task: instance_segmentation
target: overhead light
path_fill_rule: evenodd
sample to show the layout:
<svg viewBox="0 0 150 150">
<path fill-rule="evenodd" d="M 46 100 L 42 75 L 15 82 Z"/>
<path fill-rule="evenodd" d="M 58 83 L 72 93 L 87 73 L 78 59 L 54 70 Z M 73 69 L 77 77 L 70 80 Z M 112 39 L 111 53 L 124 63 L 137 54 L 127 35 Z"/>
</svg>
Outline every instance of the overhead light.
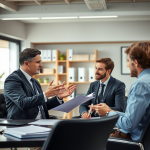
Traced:
<svg viewBox="0 0 150 150">
<path fill-rule="evenodd" d="M 34 20 L 39 19 L 41 18 L 3 18 L 0 20 Z"/>
<path fill-rule="evenodd" d="M 86 18 L 84 19 L 89 18 L 117 18 L 119 16 L 79 16 L 79 18 Z"/>
<path fill-rule="evenodd" d="M 77 19 L 79 17 L 43 17 L 40 19 Z"/>
</svg>

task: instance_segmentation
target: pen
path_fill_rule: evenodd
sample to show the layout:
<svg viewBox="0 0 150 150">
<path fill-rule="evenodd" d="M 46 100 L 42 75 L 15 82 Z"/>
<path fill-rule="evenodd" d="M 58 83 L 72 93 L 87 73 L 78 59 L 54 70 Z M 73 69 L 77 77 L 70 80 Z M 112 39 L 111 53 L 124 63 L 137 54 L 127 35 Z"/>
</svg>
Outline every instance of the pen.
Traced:
<svg viewBox="0 0 150 150">
<path fill-rule="evenodd" d="M 90 106 L 90 109 L 88 113 L 88 117 L 91 113 L 92 109 Z M 93 106 L 93 104 L 90 105 Z"/>
</svg>

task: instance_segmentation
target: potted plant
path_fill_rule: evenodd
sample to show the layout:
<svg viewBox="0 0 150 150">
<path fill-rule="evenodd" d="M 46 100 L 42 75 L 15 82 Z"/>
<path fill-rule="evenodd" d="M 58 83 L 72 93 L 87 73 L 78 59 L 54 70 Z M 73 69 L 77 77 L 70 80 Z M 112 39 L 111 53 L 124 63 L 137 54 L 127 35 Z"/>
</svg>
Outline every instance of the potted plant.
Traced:
<svg viewBox="0 0 150 150">
<path fill-rule="evenodd" d="M 59 54 L 60 61 L 61 60 L 65 60 L 65 55 L 63 54 Z"/>
</svg>

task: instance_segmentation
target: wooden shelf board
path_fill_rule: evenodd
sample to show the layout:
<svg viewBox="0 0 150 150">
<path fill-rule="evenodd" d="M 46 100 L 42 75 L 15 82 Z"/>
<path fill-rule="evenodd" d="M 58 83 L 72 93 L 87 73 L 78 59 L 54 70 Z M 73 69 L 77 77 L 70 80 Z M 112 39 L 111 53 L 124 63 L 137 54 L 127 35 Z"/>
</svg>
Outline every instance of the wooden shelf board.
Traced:
<svg viewBox="0 0 150 150">
<path fill-rule="evenodd" d="M 52 63 L 50 62 L 54 63 L 57 61 L 42 61 L 42 63 Z"/>
<path fill-rule="evenodd" d="M 57 75 L 54 73 L 39 73 L 41 74 L 37 74 L 37 76 L 44 75 Z"/>
<path fill-rule="evenodd" d="M 71 62 L 95 62 L 95 60 L 71 60 L 73 61 L 68 61 Z"/>
<path fill-rule="evenodd" d="M 58 60 L 58 62 L 67 62 L 67 60 Z"/>
<path fill-rule="evenodd" d="M 57 74 L 60 75 L 67 75 L 67 73 L 63 73 L 61 74 Z"/>
<path fill-rule="evenodd" d="M 40 83 L 40 85 L 49 85 L 49 83 Z M 55 83 L 51 85 L 57 85 Z"/>
<path fill-rule="evenodd" d="M 92 83 L 88 81 L 82 82 L 74 81 L 76 82 L 69 82 L 69 84 L 74 83 L 74 84 L 77 83 L 77 84 L 80 83 Z"/>
</svg>

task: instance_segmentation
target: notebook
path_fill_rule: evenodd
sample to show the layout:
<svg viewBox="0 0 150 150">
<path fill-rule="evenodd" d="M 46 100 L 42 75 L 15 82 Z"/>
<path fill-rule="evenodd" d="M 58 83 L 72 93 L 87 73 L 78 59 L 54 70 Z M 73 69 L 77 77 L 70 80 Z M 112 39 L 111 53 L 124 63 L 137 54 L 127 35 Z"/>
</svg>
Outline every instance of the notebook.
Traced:
<svg viewBox="0 0 150 150">
<path fill-rule="evenodd" d="M 0 125 L 3 125 L 10 126 L 8 125 L 13 126 L 19 126 L 29 124 L 27 123 L 15 120 L 0 120 Z"/>
</svg>

